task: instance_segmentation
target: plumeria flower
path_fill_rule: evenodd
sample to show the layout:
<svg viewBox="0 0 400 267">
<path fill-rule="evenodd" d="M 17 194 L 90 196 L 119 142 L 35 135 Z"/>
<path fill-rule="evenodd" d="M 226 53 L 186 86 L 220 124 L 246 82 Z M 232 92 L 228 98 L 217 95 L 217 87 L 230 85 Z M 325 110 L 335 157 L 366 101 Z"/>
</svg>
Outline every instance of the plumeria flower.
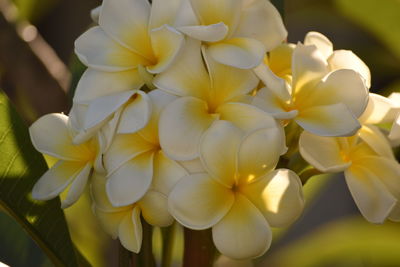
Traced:
<svg viewBox="0 0 400 267">
<path fill-rule="evenodd" d="M 395 159 L 389 143 L 384 135 L 375 126 L 364 126 L 357 135 L 350 137 L 321 137 L 307 132 L 303 132 L 300 138 L 299 145 L 301 155 L 314 167 L 323 172 L 331 173 L 344 172 L 345 179 L 352 196 L 361 213 L 369 222 L 376 223 L 382 223 L 388 218 L 395 221 L 400 221 L 400 207 L 398 203 L 400 196 L 400 166 Z"/>
<path fill-rule="evenodd" d="M 180 97 L 168 105 L 161 114 L 159 125 L 161 147 L 166 154 L 173 159 L 183 161 L 195 159 L 198 155 L 198 145 L 202 135 L 214 121 L 219 119 L 231 121 L 239 127 L 248 129 L 266 127 L 279 127 L 274 119 L 264 111 L 248 104 L 248 95 L 257 85 L 259 81 L 251 70 L 243 70 L 218 63 L 204 53 L 207 69 L 204 64 L 200 49 L 200 42 L 189 38 L 180 59 L 168 70 L 155 78 L 154 83 L 159 89 Z"/>
<path fill-rule="evenodd" d="M 388 136 L 394 146 L 398 146 L 400 143 L 400 93 L 392 93 L 389 97 L 389 98 L 395 107 L 396 111 L 396 117 L 394 121 L 393 122 L 392 128 Z"/>
<path fill-rule="evenodd" d="M 168 158 L 160 148 L 158 133 L 158 121 L 160 112 L 165 106 L 176 98 L 159 90 L 153 90 L 148 94 L 153 104 L 153 112 L 150 121 L 146 127 L 136 133 L 130 134 L 117 134 L 109 148 L 104 155 L 104 162 L 107 173 L 106 191 L 109 199 L 113 206 L 118 207 L 129 205 L 136 202 L 143 197 L 154 183 L 159 183 L 158 190 L 166 195 L 169 193 L 170 188 L 177 180 L 186 175 L 185 169 L 175 161 Z"/>
<path fill-rule="evenodd" d="M 156 187 L 150 189 L 146 193 L 140 200 L 127 206 L 115 207 L 110 203 L 106 193 L 106 178 L 102 175 L 98 173 L 94 173 L 91 185 L 91 192 L 93 200 L 93 209 L 103 229 L 114 239 L 118 238 L 123 246 L 128 250 L 136 253 L 140 252 L 142 240 L 142 229 L 141 214 L 147 223 L 154 226 L 164 227 L 169 225 L 173 222 L 173 218 L 169 213 L 167 207 L 167 196 L 159 192 Z"/>
<path fill-rule="evenodd" d="M 291 223 L 301 214 L 304 204 L 302 193 L 302 185 L 297 175 L 292 171 L 285 169 L 274 170 L 284 146 L 281 136 L 281 132 L 275 129 L 258 129 L 247 134 L 227 121 L 217 121 L 207 131 L 202 138 L 200 146 L 200 158 L 207 172 L 192 174 L 182 178 L 171 191 L 168 202 L 170 212 L 176 220 L 186 227 L 197 230 L 212 228 L 213 240 L 218 250 L 223 254 L 231 258 L 238 259 L 253 258 L 261 255 L 270 247 L 272 236 L 270 227 L 284 226 Z"/>
<path fill-rule="evenodd" d="M 268 112 L 277 119 L 286 120 L 292 119 L 304 129 L 312 133 L 323 136 L 351 136 L 361 127 L 357 119 L 365 110 L 368 100 L 368 90 L 361 75 L 356 71 L 348 69 L 339 69 L 331 72 L 325 58 L 315 45 L 304 45 L 299 43 L 293 51 L 292 60 L 292 81 L 287 81 L 275 75 L 266 65 L 262 64 L 254 70 L 266 86 L 258 91 L 252 103 Z"/>
<path fill-rule="evenodd" d="M 271 50 L 282 42 L 286 38 L 287 33 L 279 13 L 269 1 L 265 0 L 190 0 L 191 5 L 197 18 L 197 23 L 193 25 L 186 25 L 177 28 L 182 32 L 191 37 L 202 41 L 211 57 L 220 63 L 243 69 L 248 69 L 253 68 L 260 64 L 264 56 L 265 52 Z"/>
<path fill-rule="evenodd" d="M 66 208 L 75 203 L 83 192 L 91 173 L 92 169 L 102 170 L 101 161 L 101 149 L 96 139 L 92 139 L 85 143 L 78 145 L 73 145 L 73 132 L 68 126 L 68 116 L 54 113 L 46 115 L 37 120 L 29 129 L 31 139 L 35 148 L 42 153 L 58 159 L 57 163 L 53 166 L 37 181 L 32 190 L 32 198 L 39 200 L 48 200 L 56 197 L 64 191 L 67 191 L 66 198 L 61 201 L 62 208 Z"/>
</svg>

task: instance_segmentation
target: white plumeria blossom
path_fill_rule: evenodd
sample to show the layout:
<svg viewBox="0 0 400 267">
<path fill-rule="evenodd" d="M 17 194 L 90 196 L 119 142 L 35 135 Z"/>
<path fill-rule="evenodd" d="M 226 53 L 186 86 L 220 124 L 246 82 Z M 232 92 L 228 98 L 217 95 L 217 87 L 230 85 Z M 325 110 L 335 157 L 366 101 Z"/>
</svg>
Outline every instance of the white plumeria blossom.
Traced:
<svg viewBox="0 0 400 267">
<path fill-rule="evenodd" d="M 275 129 L 257 129 L 247 134 L 227 121 L 216 121 L 206 132 L 202 138 L 200 146 L 200 157 L 206 172 L 193 174 L 183 177 L 173 189 L 169 196 L 169 209 L 174 218 L 186 227 L 193 229 L 206 229 L 212 227 L 213 240 L 218 250 L 226 256 L 237 259 L 253 258 L 261 255 L 270 247 L 272 236 L 270 227 L 284 226 L 291 223 L 301 214 L 304 204 L 302 193 L 302 185 L 297 175 L 292 171 L 285 169 L 274 170 L 284 146 L 281 136 L 281 132 Z"/>
<path fill-rule="evenodd" d="M 389 97 L 396 109 L 397 113 L 397 115 L 394 121 L 393 122 L 392 128 L 388 136 L 394 146 L 396 146 L 400 145 L 400 93 L 392 93 Z"/>
<path fill-rule="evenodd" d="M 177 98 L 159 90 L 154 90 L 149 93 L 153 106 L 152 116 L 146 127 L 139 131 L 132 134 L 117 134 L 112 143 L 104 155 L 104 162 L 107 173 L 106 191 L 109 199 L 113 206 L 118 207 L 129 205 L 136 202 L 144 196 L 154 183 L 158 184 L 158 192 L 168 195 L 171 187 L 179 179 L 187 174 L 184 168 L 176 162 L 168 158 L 160 148 L 158 133 L 158 122 L 161 111 L 167 104 Z"/>
<path fill-rule="evenodd" d="M 93 199 L 93 209 L 103 228 L 114 239 L 118 238 L 123 246 L 130 251 L 137 253 L 140 251 L 142 242 L 142 225 L 140 217 L 142 215 L 146 222 L 151 225 L 163 227 L 170 225 L 173 221 L 172 217 L 169 213 L 167 207 L 167 196 L 159 192 L 156 184 L 152 189 L 147 191 L 145 195 L 138 201 L 129 205 L 120 207 L 116 207 L 111 204 L 106 193 L 106 178 L 102 175 L 98 173 L 94 173 L 91 185 L 91 192 Z"/>
<path fill-rule="evenodd" d="M 357 119 L 364 111 L 368 102 L 368 89 L 362 76 L 356 71 L 349 69 L 340 69 L 331 71 L 325 56 L 315 45 L 304 45 L 300 43 L 293 49 L 291 67 L 292 78 L 288 81 L 275 75 L 266 65 L 262 64 L 256 68 L 255 72 L 264 83 L 265 87 L 259 90 L 253 100 L 253 104 L 263 109 L 278 119 L 285 120 L 292 119 L 304 129 L 312 133 L 323 136 L 351 136 L 361 127 Z"/>
<path fill-rule="evenodd" d="M 42 153 L 58 159 L 58 162 L 53 166 L 37 181 L 32 190 L 32 198 L 39 200 L 48 200 L 59 196 L 63 191 L 67 190 L 66 198 L 61 201 L 62 208 L 66 208 L 76 202 L 82 194 L 90 176 L 93 167 L 101 171 L 101 150 L 96 139 L 92 139 L 85 143 L 78 145 L 73 145 L 73 132 L 68 126 L 68 116 L 54 113 L 43 116 L 33 124 L 29 129 L 31 139 L 35 148 Z"/>
<path fill-rule="evenodd" d="M 276 121 L 267 113 L 256 107 L 245 103 L 248 99 L 250 92 L 258 85 L 258 78 L 249 70 L 242 70 L 218 63 L 204 53 L 207 67 L 203 63 L 200 47 L 200 40 L 188 39 L 185 48 L 182 52 L 181 57 L 171 68 L 155 78 L 154 83 L 159 89 L 179 97 L 165 108 L 161 115 L 159 125 L 160 143 L 163 150 L 169 157 L 181 161 L 192 160 L 198 157 L 198 145 L 202 135 L 210 126 L 217 119 L 232 121 L 236 126 L 248 130 L 258 128 L 280 128 Z"/>
<path fill-rule="evenodd" d="M 260 64 L 266 51 L 269 51 L 281 43 L 287 37 L 287 32 L 283 24 L 280 14 L 270 2 L 266 0 L 190 0 L 191 5 L 198 21 L 193 25 L 185 25 L 178 28 L 180 31 L 193 38 L 203 41 L 207 51 L 213 59 L 220 63 L 243 69 L 248 69 L 253 68 Z"/>
<path fill-rule="evenodd" d="M 399 203 L 400 197 L 400 165 L 395 159 L 389 143 L 383 134 L 375 126 L 363 126 L 358 135 L 351 137 L 321 137 L 307 132 L 303 132 L 300 138 L 299 146 L 302 157 L 320 171 L 329 173 L 343 172 L 349 189 L 353 198 L 361 213 L 369 222 L 376 223 L 382 223 L 388 218 L 395 221 L 400 221 L 400 207 Z"/>
</svg>

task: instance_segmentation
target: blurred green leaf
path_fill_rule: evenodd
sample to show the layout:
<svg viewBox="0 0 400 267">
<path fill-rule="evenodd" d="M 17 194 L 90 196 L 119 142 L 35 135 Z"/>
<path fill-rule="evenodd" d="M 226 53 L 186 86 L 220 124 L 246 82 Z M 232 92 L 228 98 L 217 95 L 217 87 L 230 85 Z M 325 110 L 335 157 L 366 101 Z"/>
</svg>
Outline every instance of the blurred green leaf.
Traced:
<svg viewBox="0 0 400 267">
<path fill-rule="evenodd" d="M 367 222 L 361 217 L 355 218 L 348 218 L 325 225 L 304 237 L 272 253 L 265 261 L 270 266 L 278 267 L 283 266 L 309 267 L 312 266 L 350 266 L 354 267 L 359 266 L 399 266 L 400 260 L 400 226 L 394 223 L 388 222 L 383 225 L 374 225 Z"/>
<path fill-rule="evenodd" d="M 34 22 L 38 20 L 48 12 L 50 12 L 53 7 L 60 1 L 58 0 L 13 0 L 13 1 L 17 7 L 19 12 L 19 19 L 22 19 Z"/>
<path fill-rule="evenodd" d="M 334 0 L 340 10 L 348 17 L 371 32 L 379 39 L 400 59 L 400 22 L 399 18 L 400 10 L 400 0 L 395 0 Z"/>
<path fill-rule="evenodd" d="M 59 199 L 43 202 L 34 201 L 31 197 L 31 190 L 36 181 L 47 169 L 46 164 L 41 154 L 35 150 L 30 141 L 28 130 L 3 92 L 0 91 L 0 149 L 1 153 L 0 162 L 0 206 L 19 222 L 45 252 L 55 265 L 68 266 L 78 266 L 78 261 L 80 266 L 85 266 L 85 260 L 80 254 L 76 252 L 71 241 L 69 233 L 63 212 L 60 208 L 60 203 Z"/>
</svg>

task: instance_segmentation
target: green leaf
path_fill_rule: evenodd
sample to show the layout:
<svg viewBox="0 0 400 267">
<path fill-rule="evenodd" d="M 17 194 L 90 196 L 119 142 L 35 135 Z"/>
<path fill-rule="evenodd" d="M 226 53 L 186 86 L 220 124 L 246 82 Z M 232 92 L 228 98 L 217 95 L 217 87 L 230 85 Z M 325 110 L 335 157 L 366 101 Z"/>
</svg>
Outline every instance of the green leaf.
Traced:
<svg viewBox="0 0 400 267">
<path fill-rule="evenodd" d="M 58 198 L 50 201 L 42 202 L 36 201 L 31 198 L 31 190 L 33 186 L 38 179 L 47 170 L 47 166 L 41 154 L 35 150 L 31 143 L 28 130 L 4 93 L 0 91 L 0 151 L 1 155 L 0 160 L 0 206 L 6 210 L 11 216 L 18 221 L 44 251 L 56 266 L 86 266 L 85 261 L 81 255 L 75 250 L 71 240 L 63 212 L 60 207 L 60 202 Z"/>
</svg>

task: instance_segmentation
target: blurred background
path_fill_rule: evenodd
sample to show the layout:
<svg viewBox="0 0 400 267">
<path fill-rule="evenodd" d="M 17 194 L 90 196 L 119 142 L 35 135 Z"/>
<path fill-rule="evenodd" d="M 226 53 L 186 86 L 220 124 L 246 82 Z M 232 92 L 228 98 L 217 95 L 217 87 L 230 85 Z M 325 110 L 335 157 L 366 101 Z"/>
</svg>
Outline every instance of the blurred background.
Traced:
<svg viewBox="0 0 400 267">
<path fill-rule="evenodd" d="M 74 40 L 91 25 L 90 10 L 100 4 L 101 0 L 0 0 L 0 88 L 4 90 L 28 125 L 42 115 L 52 112 L 68 112 L 72 93 L 84 68 L 74 55 Z M 349 193 L 341 175 L 312 177 L 305 186 L 307 205 L 304 215 L 290 228 L 275 231 L 273 246 L 267 254 L 254 262 L 234 262 L 221 258 L 217 266 L 280 266 L 284 267 L 299 266 L 400 266 L 400 224 L 388 223 L 381 225 L 370 225 L 362 219 Z M 394 91 L 400 91 L 400 0 L 285 0 L 284 19 L 289 33 L 288 42 L 302 41 L 307 31 L 318 31 L 327 36 L 334 44 L 334 49 L 352 49 L 369 67 L 372 73 L 372 91 L 387 96 Z M 117 261 L 117 243 L 109 239 L 98 226 L 91 212 L 88 194 L 77 205 L 65 210 L 73 241 L 94 267 L 113 266 Z M 17 223 L 5 213 L 0 211 L 0 262 L 13 266 L 52 266 L 47 258 Z M 177 238 L 175 258 L 182 254 L 181 238 Z"/>
</svg>

